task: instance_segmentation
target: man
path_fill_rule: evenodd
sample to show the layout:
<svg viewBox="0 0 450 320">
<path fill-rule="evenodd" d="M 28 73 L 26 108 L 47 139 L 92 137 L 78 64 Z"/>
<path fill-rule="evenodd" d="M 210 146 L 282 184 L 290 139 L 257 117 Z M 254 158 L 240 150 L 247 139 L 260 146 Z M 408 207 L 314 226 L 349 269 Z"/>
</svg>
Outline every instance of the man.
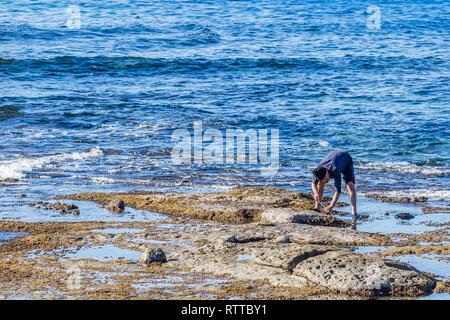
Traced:
<svg viewBox="0 0 450 320">
<path fill-rule="evenodd" d="M 341 192 L 341 174 L 343 175 L 349 194 L 350 200 L 352 207 L 352 213 L 355 218 L 357 214 L 356 205 L 355 178 L 352 158 L 348 152 L 338 151 L 332 151 L 325 157 L 313 171 L 312 189 L 314 193 L 315 207 L 316 210 L 320 210 L 320 204 L 323 194 L 324 186 L 330 179 L 334 179 L 334 184 L 335 192 L 330 205 L 324 208 L 325 213 L 329 214 L 339 199 Z"/>
</svg>

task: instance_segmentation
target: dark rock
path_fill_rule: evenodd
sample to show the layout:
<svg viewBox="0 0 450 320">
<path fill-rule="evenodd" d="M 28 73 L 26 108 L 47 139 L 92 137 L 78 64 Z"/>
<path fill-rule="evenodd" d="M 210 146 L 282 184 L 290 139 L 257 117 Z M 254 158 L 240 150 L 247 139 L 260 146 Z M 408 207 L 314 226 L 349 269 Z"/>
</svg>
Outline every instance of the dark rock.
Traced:
<svg viewBox="0 0 450 320">
<path fill-rule="evenodd" d="M 145 264 L 150 264 L 154 262 L 164 263 L 168 261 L 165 254 L 162 249 L 158 248 L 148 248 L 143 252 L 139 260 L 140 263 Z"/>
<path fill-rule="evenodd" d="M 428 201 L 428 198 L 423 196 L 419 196 L 421 197 L 414 197 L 412 202 L 415 203 L 424 203 Z"/>
<path fill-rule="evenodd" d="M 110 201 L 106 207 L 106 209 L 112 212 L 123 212 L 124 208 L 125 208 L 124 201 L 120 199 L 118 199 Z"/>
<path fill-rule="evenodd" d="M 414 218 L 414 215 L 407 213 L 398 213 L 400 214 L 396 214 L 395 217 L 396 219 L 409 220 Z"/>
</svg>

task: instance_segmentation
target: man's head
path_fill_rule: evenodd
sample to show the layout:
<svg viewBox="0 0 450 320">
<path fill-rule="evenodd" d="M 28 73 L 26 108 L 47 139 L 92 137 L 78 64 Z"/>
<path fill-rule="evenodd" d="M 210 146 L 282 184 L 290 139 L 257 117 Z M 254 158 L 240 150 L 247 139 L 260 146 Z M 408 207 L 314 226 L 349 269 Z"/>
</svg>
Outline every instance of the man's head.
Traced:
<svg viewBox="0 0 450 320">
<path fill-rule="evenodd" d="M 321 183 L 326 183 L 330 180 L 330 176 L 328 170 L 322 167 L 315 167 L 317 168 L 313 169 L 313 174 L 320 182 Z"/>
</svg>

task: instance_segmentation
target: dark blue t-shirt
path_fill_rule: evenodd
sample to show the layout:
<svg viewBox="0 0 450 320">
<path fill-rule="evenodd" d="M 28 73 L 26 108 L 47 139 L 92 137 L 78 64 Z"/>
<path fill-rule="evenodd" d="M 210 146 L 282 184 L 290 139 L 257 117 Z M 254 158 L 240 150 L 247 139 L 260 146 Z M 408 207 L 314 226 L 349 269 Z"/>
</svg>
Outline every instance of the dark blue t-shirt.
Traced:
<svg viewBox="0 0 450 320">
<path fill-rule="evenodd" d="M 330 174 L 330 178 L 334 180 L 334 185 L 335 191 L 341 193 L 341 174 L 344 174 L 344 179 L 347 183 L 350 181 L 355 182 L 354 180 L 353 163 L 352 158 L 348 152 L 340 151 L 332 151 L 321 161 L 317 167 L 322 167 L 328 170 Z M 313 183 L 317 184 L 318 180 L 314 175 L 313 178 Z"/>
</svg>

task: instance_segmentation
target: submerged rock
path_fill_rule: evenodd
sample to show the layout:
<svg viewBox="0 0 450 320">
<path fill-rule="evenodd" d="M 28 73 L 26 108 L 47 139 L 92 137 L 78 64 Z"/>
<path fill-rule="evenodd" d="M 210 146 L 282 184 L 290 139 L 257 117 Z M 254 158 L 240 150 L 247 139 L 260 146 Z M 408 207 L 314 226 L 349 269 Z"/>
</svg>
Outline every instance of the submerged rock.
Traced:
<svg viewBox="0 0 450 320">
<path fill-rule="evenodd" d="M 418 196 L 420 197 L 414 197 L 412 201 L 414 203 L 424 203 L 428 201 L 428 198 L 423 196 Z"/>
<path fill-rule="evenodd" d="M 149 248 L 144 251 L 139 259 L 139 263 L 144 264 L 150 264 L 154 262 L 164 263 L 168 261 L 165 254 L 162 249 L 158 248 Z"/>
<path fill-rule="evenodd" d="M 125 205 L 123 200 L 119 199 L 115 199 L 115 200 L 110 201 L 106 207 L 106 209 L 112 212 L 120 213 L 124 211 Z"/>
<path fill-rule="evenodd" d="M 330 251 L 323 254 L 314 256 L 299 263 L 293 270 L 294 274 L 305 277 L 311 281 L 324 287 L 344 292 L 364 293 L 379 295 L 412 296 L 419 296 L 426 295 L 432 292 L 436 284 L 435 280 L 420 272 L 408 264 L 386 259 L 372 255 L 356 253 L 348 250 L 339 250 L 337 251 Z"/>
<path fill-rule="evenodd" d="M 399 213 L 401 214 L 396 214 L 395 217 L 396 219 L 409 220 L 414 218 L 414 215 L 407 213 Z"/>
<path fill-rule="evenodd" d="M 55 203 L 39 201 L 34 203 L 33 202 L 28 204 L 30 206 L 34 206 L 38 209 L 42 208 L 44 210 L 52 210 L 59 211 L 60 214 L 70 214 L 77 215 L 81 214 L 77 206 L 73 204 L 68 204 L 57 202 L 53 202 Z"/>
</svg>

